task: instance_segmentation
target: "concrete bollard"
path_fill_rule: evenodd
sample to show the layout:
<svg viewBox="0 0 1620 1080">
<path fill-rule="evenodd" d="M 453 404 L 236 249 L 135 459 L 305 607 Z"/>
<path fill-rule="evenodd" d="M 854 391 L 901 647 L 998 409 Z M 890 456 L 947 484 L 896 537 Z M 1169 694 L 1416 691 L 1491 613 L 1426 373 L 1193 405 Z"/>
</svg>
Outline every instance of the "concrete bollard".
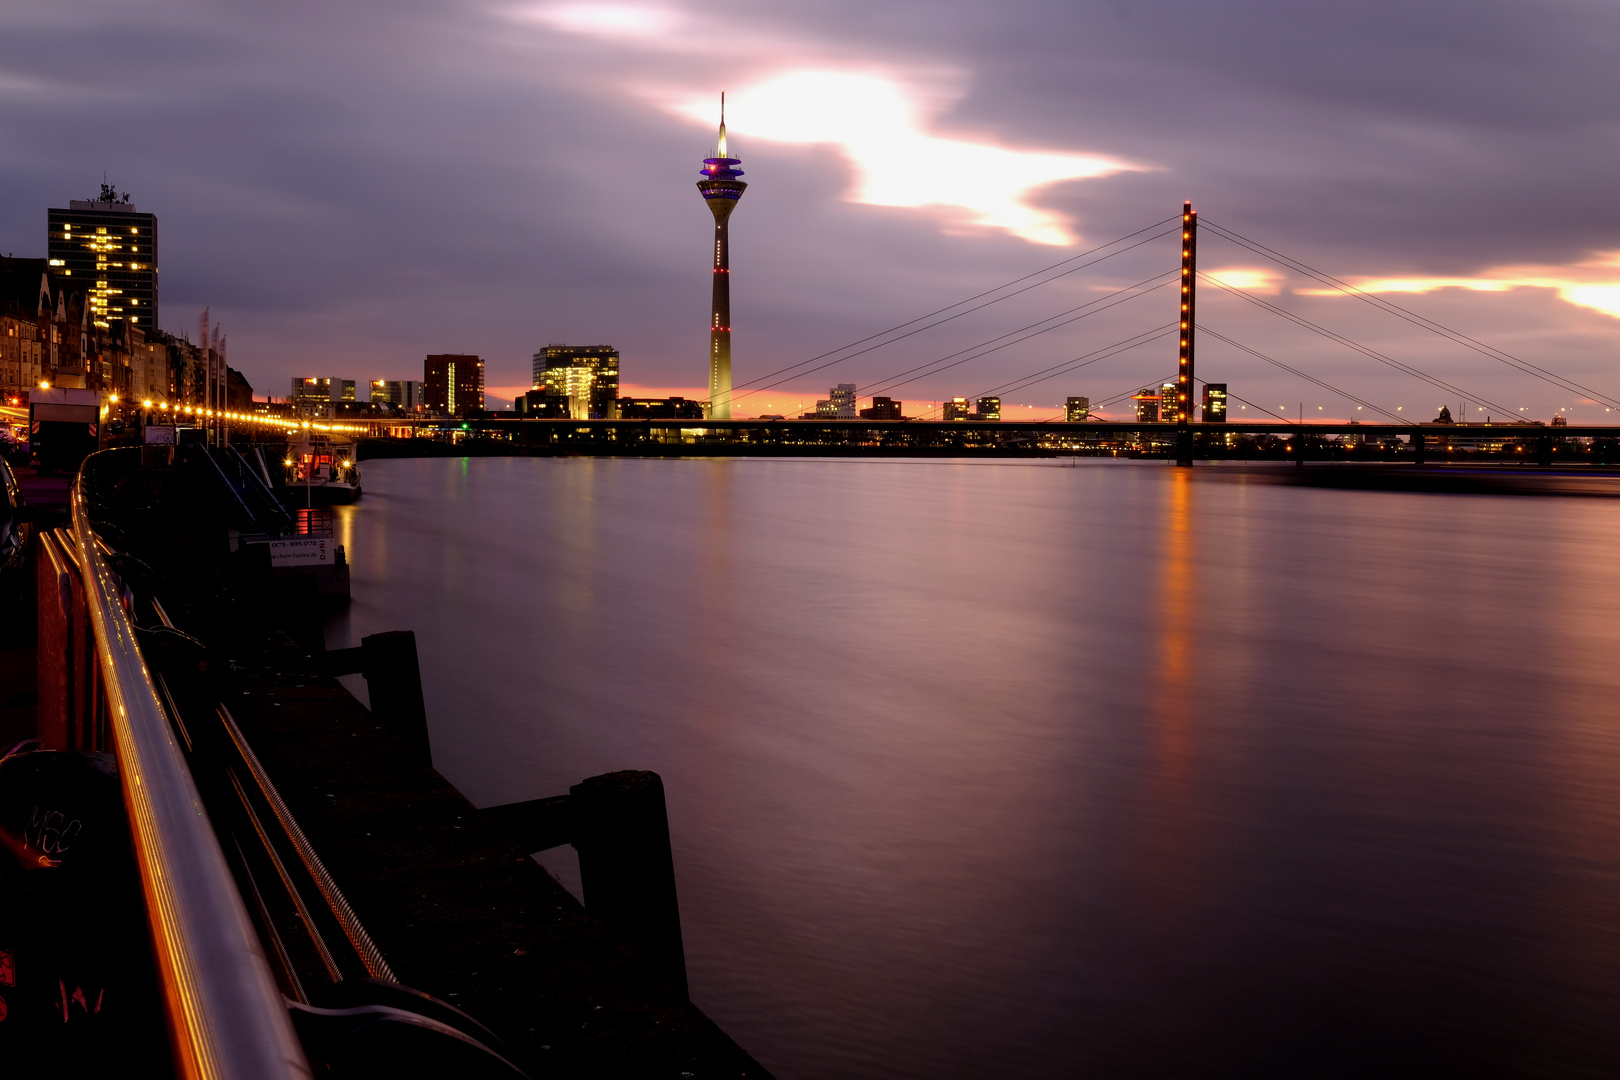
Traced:
<svg viewBox="0 0 1620 1080">
<path fill-rule="evenodd" d="M 418 655 L 413 631 L 389 631 L 363 637 L 361 642 L 364 664 L 362 674 L 366 678 L 372 713 L 403 737 L 417 750 L 424 765 L 431 765 L 431 747 L 426 717 Z"/>
<path fill-rule="evenodd" d="M 417 650 L 413 631 L 389 631 L 363 637 L 359 647 L 326 652 L 323 663 L 323 673 L 333 677 L 358 673 L 366 679 L 372 714 L 402 737 L 419 753 L 421 764 L 431 765 L 431 747 L 427 725 Z"/>
<path fill-rule="evenodd" d="M 688 989 L 664 790 L 660 776 L 651 771 L 623 771 L 592 777 L 570 788 L 571 809 L 586 909 L 621 937 L 686 996 Z"/>
</svg>

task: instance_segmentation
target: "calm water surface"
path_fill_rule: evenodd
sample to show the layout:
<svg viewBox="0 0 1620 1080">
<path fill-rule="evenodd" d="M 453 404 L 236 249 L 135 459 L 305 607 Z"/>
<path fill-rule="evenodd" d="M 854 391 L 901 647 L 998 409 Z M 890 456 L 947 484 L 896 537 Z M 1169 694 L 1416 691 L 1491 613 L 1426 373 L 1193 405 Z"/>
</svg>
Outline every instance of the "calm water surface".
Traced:
<svg viewBox="0 0 1620 1080">
<path fill-rule="evenodd" d="M 339 521 L 355 574 L 353 610 L 328 630 L 333 648 L 380 629 L 417 631 L 437 765 L 480 806 L 558 793 L 585 776 L 622 768 L 656 769 L 667 783 L 693 999 L 782 1079 L 1007 1077 L 1612 1076 L 1620 1073 L 1620 501 L 1310 491 L 1149 464 L 740 460 L 484 459 L 369 462 L 365 497 Z M 576 885 L 568 849 L 541 860 Z"/>
</svg>

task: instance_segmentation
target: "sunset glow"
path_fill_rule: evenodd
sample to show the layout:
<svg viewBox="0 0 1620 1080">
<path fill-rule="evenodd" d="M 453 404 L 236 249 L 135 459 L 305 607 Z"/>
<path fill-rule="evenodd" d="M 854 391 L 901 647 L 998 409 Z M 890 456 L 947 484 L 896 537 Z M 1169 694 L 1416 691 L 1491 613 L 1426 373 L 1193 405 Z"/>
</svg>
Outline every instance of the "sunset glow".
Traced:
<svg viewBox="0 0 1620 1080">
<path fill-rule="evenodd" d="M 1554 290 L 1566 302 L 1620 319 L 1620 251 L 1596 252 L 1592 258 L 1566 266 L 1528 265 L 1496 267 L 1472 277 L 1427 277 L 1350 279 L 1357 288 L 1372 293 L 1427 293 L 1451 287 L 1479 292 L 1502 293 L 1521 288 L 1545 288 Z M 1300 290 L 1303 295 L 1333 296 L 1344 294 L 1332 289 Z"/>
<path fill-rule="evenodd" d="M 1037 192 L 1061 181 L 1096 178 L 1141 167 L 1104 155 L 1027 151 L 940 136 L 930 132 L 931 120 L 944 103 L 894 75 L 879 72 L 811 69 L 786 72 L 740 88 L 730 100 L 729 127 L 738 135 L 784 143 L 829 145 L 837 148 L 856 173 L 848 200 L 869 205 L 915 208 L 940 207 L 950 211 L 946 227 L 974 226 L 1000 229 L 1033 243 L 1066 246 L 1077 239 L 1066 216 L 1031 202 Z M 667 107 L 696 123 L 712 123 L 713 101 L 692 98 Z"/>
<path fill-rule="evenodd" d="M 728 89 L 728 125 L 733 137 L 835 148 L 855 174 L 844 198 L 872 206 L 943 209 L 941 224 L 946 231 L 993 229 L 1042 245 L 1069 245 L 1078 241 L 1072 222 L 1060 212 L 1037 204 L 1037 195 L 1055 184 L 1141 170 L 1145 167 L 1108 154 L 1011 148 L 989 140 L 949 136 L 940 131 L 940 118 L 964 96 L 965 72 L 940 69 L 913 73 L 853 59 L 834 65 L 802 43 L 776 38 L 757 39 L 740 30 L 732 37 L 746 41 L 756 66 L 769 72 L 740 79 Z M 515 17 L 573 35 L 609 39 L 620 45 L 678 56 L 709 55 L 714 45 L 701 26 L 678 8 L 574 3 L 518 9 Z M 632 90 L 641 98 L 710 132 L 714 128 L 716 86 L 700 90 L 645 84 Z"/>
<path fill-rule="evenodd" d="M 1279 271 L 1265 268 L 1250 268 L 1233 267 L 1204 271 L 1203 275 L 1216 283 L 1239 290 L 1276 295 L 1280 293 L 1285 278 Z"/>
</svg>

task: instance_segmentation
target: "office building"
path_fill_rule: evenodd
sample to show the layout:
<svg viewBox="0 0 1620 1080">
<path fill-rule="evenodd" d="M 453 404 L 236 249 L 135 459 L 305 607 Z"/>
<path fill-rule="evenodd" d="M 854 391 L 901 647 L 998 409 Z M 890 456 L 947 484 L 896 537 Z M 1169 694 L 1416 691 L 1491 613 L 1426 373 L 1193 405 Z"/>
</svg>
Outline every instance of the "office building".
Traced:
<svg viewBox="0 0 1620 1080">
<path fill-rule="evenodd" d="M 424 411 L 439 415 L 462 417 L 484 411 L 484 360 L 477 355 L 467 354 L 431 354 L 424 359 L 423 397 Z"/>
<path fill-rule="evenodd" d="M 549 394 L 543 387 L 528 391 L 514 401 L 514 410 L 519 417 L 529 419 L 567 419 L 571 417 L 569 397 Z"/>
<path fill-rule="evenodd" d="M 1065 421 L 1070 422 L 1081 422 L 1089 419 L 1089 397 L 1083 396 L 1071 396 L 1066 399 L 1065 410 Z"/>
<path fill-rule="evenodd" d="M 872 407 L 860 411 L 859 415 L 862 419 L 875 420 L 900 420 L 905 419 L 902 413 L 902 402 L 881 396 L 877 396 L 872 399 Z"/>
<path fill-rule="evenodd" d="M 126 320 L 145 332 L 158 332 L 158 277 L 157 222 L 154 214 L 140 213 L 127 197 L 103 183 L 100 197 L 90 200 L 70 200 L 68 208 L 49 208 L 47 257 L 51 272 L 81 281 L 89 299 L 91 324 L 106 331 L 115 320 Z"/>
<path fill-rule="evenodd" d="M 705 418 L 705 402 L 675 396 L 664 399 L 643 399 L 619 398 L 619 416 L 623 419 L 665 419 L 700 420 Z"/>
<path fill-rule="evenodd" d="M 968 400 L 964 397 L 954 397 L 943 402 L 941 408 L 941 419 L 945 421 L 964 421 L 968 419 L 969 405 Z"/>
<path fill-rule="evenodd" d="M 1136 419 L 1140 422 L 1157 423 L 1159 418 L 1160 394 L 1150 387 L 1141 389 L 1137 394 L 1131 395 L 1136 409 Z"/>
<path fill-rule="evenodd" d="M 370 385 L 370 399 L 372 403 L 392 405 L 407 413 L 422 411 L 425 406 L 424 382 L 415 380 L 373 380 Z"/>
<path fill-rule="evenodd" d="M 1223 383 L 1206 383 L 1202 394 L 1202 418 L 1204 423 L 1218 423 L 1227 421 L 1227 386 Z"/>
<path fill-rule="evenodd" d="M 1161 385 L 1159 395 L 1159 421 L 1163 423 L 1177 423 L 1177 404 L 1178 392 L 1176 382 L 1166 382 Z"/>
<path fill-rule="evenodd" d="M 999 421 L 1001 417 L 1001 398 L 992 396 L 977 398 L 976 407 L 972 419 L 979 421 Z"/>
<path fill-rule="evenodd" d="M 724 119 L 724 97 L 722 93 L 716 156 L 705 160 L 701 172 L 705 179 L 697 183 L 715 222 L 709 361 L 710 416 L 715 419 L 730 419 L 732 414 L 731 327 L 729 281 L 729 218 L 748 185 L 741 180 L 740 160 L 728 156 L 726 129 Z"/>
<path fill-rule="evenodd" d="M 569 416 L 574 419 L 612 419 L 618 417 L 620 354 L 610 345 L 576 346 L 554 343 L 533 354 L 534 387 L 547 395 L 569 399 Z"/>
<path fill-rule="evenodd" d="M 356 398 L 356 381 L 327 377 L 294 377 L 291 381 L 291 402 L 296 412 L 306 415 L 323 416 L 333 416 L 335 404 L 341 402 L 354 402 Z"/>
</svg>

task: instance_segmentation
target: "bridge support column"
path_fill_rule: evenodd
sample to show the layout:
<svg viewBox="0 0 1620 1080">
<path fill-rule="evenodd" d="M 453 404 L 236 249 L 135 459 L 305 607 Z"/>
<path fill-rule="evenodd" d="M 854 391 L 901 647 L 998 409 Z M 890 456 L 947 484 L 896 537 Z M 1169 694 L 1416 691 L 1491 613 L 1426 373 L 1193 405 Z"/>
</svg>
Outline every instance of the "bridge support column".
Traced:
<svg viewBox="0 0 1620 1080">
<path fill-rule="evenodd" d="M 1193 462 L 1194 438 L 1190 426 L 1195 382 L 1194 373 L 1194 357 L 1197 215 L 1189 201 L 1183 207 L 1179 359 L 1174 416 L 1177 424 L 1177 445 L 1176 466 L 1191 467 Z M 1161 421 L 1165 418 L 1161 402 Z"/>
<path fill-rule="evenodd" d="M 1537 461 L 1538 465 L 1546 466 L 1552 464 L 1553 446 L 1553 440 L 1551 435 L 1542 435 L 1538 441 L 1538 454 Z"/>
<path fill-rule="evenodd" d="M 1425 440 L 1424 435 L 1421 431 L 1413 433 L 1410 437 L 1413 450 L 1413 460 L 1414 464 L 1420 465 L 1424 464 L 1425 458 Z"/>
</svg>

